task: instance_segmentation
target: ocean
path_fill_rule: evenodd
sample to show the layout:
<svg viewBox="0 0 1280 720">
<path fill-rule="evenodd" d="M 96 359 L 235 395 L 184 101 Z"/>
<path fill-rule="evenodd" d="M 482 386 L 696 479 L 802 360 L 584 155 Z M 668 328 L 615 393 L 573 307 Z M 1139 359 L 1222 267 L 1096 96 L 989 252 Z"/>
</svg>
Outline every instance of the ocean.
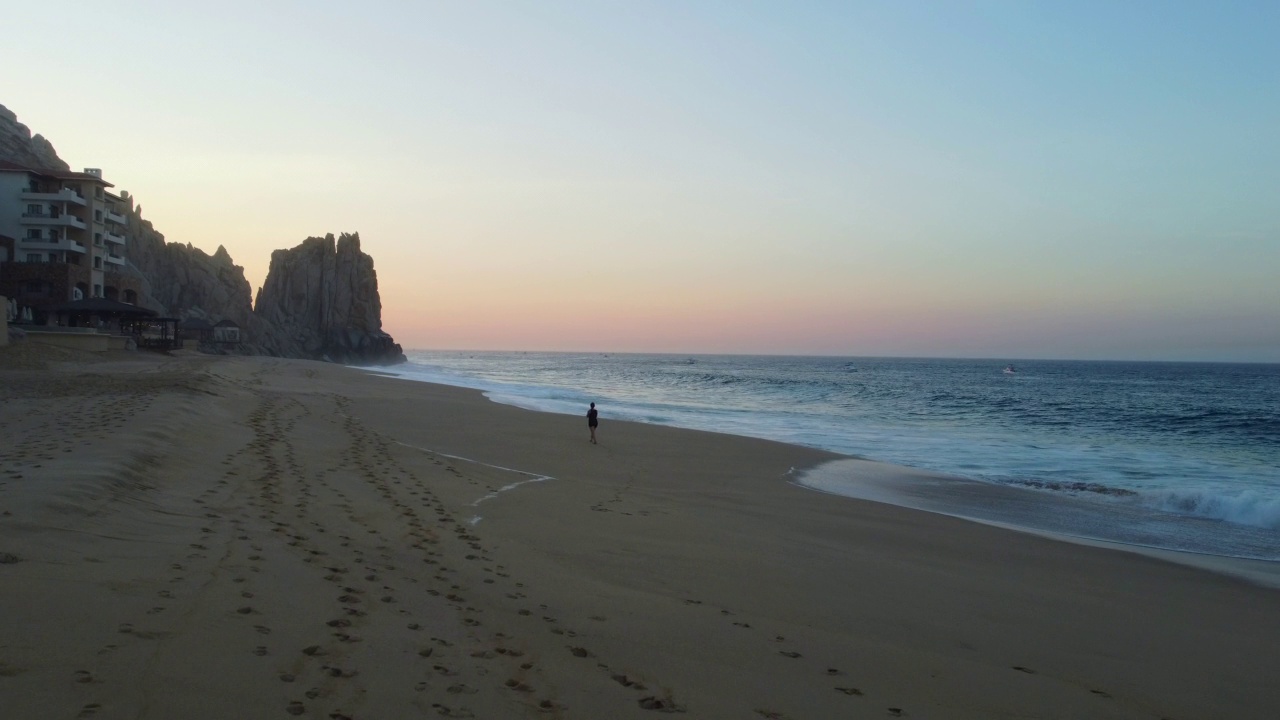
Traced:
<svg viewBox="0 0 1280 720">
<path fill-rule="evenodd" d="M 944 473 L 952 479 L 909 482 L 855 479 L 841 460 L 794 476 L 792 481 L 817 491 L 894 503 L 983 521 L 1086 538 L 1224 556 L 1280 561 L 1280 365 L 1065 361 L 980 360 L 576 353 L 409 351 L 409 362 L 389 371 L 404 378 L 479 389 L 493 401 L 539 411 L 584 415 L 589 401 L 599 406 L 605 443 L 610 420 L 628 420 L 764 438 Z"/>
</svg>

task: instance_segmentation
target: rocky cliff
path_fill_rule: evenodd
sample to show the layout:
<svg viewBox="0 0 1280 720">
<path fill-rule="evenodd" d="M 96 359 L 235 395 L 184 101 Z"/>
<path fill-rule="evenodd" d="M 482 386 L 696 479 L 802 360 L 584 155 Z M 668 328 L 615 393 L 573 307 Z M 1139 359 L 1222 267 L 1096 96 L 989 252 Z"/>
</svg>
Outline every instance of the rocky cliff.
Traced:
<svg viewBox="0 0 1280 720">
<path fill-rule="evenodd" d="M 63 170 L 70 170 L 68 164 L 59 158 L 50 142 L 38 134 L 33 136 L 27 127 L 17 121 L 17 115 L 0 104 L 0 159 L 30 167 Z"/>
<path fill-rule="evenodd" d="M 358 234 L 310 238 L 291 250 L 274 251 L 268 274 L 254 307 L 249 282 L 222 245 L 212 256 L 191 245 L 167 241 L 142 214 L 128 193 L 121 193 L 128 225 L 127 272 L 140 278 L 143 291 L 139 303 L 166 316 L 205 319 L 211 324 L 230 319 L 242 329 L 242 343 L 218 351 L 325 360 L 351 364 L 391 364 L 406 360 L 400 347 L 381 327 L 381 302 L 372 258 L 361 251 Z M 35 168 L 69 169 L 43 137 L 32 135 L 13 113 L 0 105 L 0 159 Z"/>
<path fill-rule="evenodd" d="M 220 246 L 212 256 L 189 244 L 166 242 L 163 235 L 155 230 L 151 222 L 142 218 L 141 207 L 133 208 L 131 198 L 124 196 L 128 205 L 127 211 L 129 245 L 127 255 L 131 270 L 143 279 L 143 296 L 140 304 L 168 315 L 184 318 L 201 318 L 214 323 L 226 319 L 232 320 L 244 329 L 250 327 L 253 314 L 251 287 L 244 274 L 243 268 L 236 265 L 224 247 Z M 246 350 L 262 352 L 250 341 Z"/>
<path fill-rule="evenodd" d="M 359 235 L 343 233 L 336 241 L 333 235 L 309 238 L 295 248 L 273 251 L 267 278 L 256 299 L 254 314 L 263 327 L 250 327 L 257 341 L 269 354 L 320 359 L 353 364 L 400 362 L 404 360 L 402 349 L 381 327 L 381 305 L 372 258 L 361 251 Z"/>
</svg>

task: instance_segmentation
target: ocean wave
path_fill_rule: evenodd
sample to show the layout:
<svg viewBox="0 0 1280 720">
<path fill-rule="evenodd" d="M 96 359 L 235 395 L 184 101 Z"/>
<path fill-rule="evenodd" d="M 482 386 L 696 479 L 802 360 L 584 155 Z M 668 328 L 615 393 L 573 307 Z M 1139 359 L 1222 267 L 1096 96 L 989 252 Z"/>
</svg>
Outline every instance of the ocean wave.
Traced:
<svg viewBox="0 0 1280 720">
<path fill-rule="evenodd" d="M 1280 530 L 1280 498 L 1249 490 L 1234 494 L 1230 494 L 1208 489 L 1179 489 L 1177 490 L 1143 491 L 1138 493 L 1143 504 L 1168 512 L 1212 519 L 1263 528 Z"/>
<path fill-rule="evenodd" d="M 1008 479 L 1001 482 L 1006 484 L 1048 491 L 1076 493 L 1084 493 L 1113 496 L 1133 496 L 1139 493 L 1129 489 L 1110 486 L 1094 482 L 1045 480 L 1037 479 Z"/>
<path fill-rule="evenodd" d="M 1025 478 L 1001 478 L 993 480 L 999 484 L 1079 496 L 1094 496 L 1130 499 L 1146 507 L 1178 515 L 1196 517 L 1270 529 L 1280 529 L 1280 497 L 1246 489 L 1234 494 L 1218 490 L 1195 488 L 1149 490 L 1124 488 L 1095 482 Z"/>
</svg>

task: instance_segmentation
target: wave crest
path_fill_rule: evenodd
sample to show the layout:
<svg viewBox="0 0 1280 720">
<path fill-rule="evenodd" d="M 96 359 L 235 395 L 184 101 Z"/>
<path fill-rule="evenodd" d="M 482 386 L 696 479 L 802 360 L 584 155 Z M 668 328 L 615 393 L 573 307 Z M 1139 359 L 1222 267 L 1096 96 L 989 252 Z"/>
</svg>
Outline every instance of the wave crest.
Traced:
<svg viewBox="0 0 1280 720">
<path fill-rule="evenodd" d="M 1167 512 L 1221 520 L 1233 523 L 1280 530 L 1280 499 L 1253 491 L 1230 495 L 1210 490 L 1171 490 L 1167 491 L 1149 491 L 1140 493 L 1144 503 Z"/>
</svg>

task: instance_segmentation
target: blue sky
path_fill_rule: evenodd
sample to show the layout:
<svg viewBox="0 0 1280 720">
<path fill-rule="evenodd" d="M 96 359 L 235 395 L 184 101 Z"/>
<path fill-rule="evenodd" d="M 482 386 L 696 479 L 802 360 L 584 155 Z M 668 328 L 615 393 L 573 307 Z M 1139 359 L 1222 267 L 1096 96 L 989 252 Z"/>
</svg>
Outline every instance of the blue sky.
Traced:
<svg viewBox="0 0 1280 720">
<path fill-rule="evenodd" d="M 75 166 L 100 166 L 170 238 L 208 249 L 224 243 L 257 286 L 272 250 L 319 233 L 358 230 L 378 266 L 387 329 L 410 347 L 1173 359 L 1280 360 L 1280 139 L 1279 3 L 844 2 L 840 3 L 228 3 L 201 7 L 125 2 L 108 6 L 68 3 L 56 13 L 63 38 L 52 54 L 39 33 L 21 33 L 0 49 L 6 71 L 0 99 Z M 15 28 L 48 21 L 46 5 L 0 2 Z"/>
</svg>

